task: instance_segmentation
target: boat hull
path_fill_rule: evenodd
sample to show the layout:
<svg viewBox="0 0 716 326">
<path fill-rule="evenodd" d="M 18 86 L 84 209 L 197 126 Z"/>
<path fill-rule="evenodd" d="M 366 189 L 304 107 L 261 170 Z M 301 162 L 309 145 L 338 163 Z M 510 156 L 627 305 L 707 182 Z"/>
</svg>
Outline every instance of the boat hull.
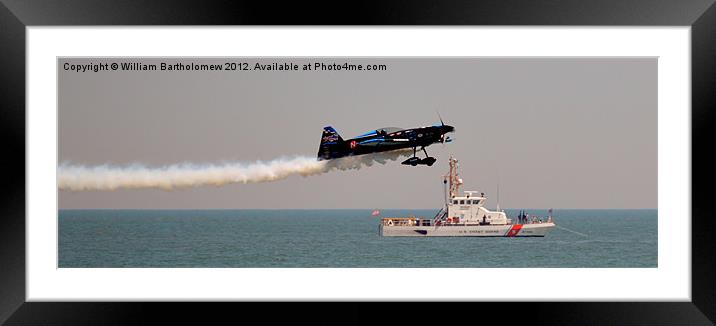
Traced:
<svg viewBox="0 0 716 326">
<path fill-rule="evenodd" d="M 390 237 L 424 237 L 428 236 L 437 237 L 544 237 L 549 231 L 555 227 L 555 223 L 535 223 L 531 224 L 486 225 L 449 225 L 427 226 L 401 226 L 379 225 L 379 232 L 381 236 Z"/>
</svg>

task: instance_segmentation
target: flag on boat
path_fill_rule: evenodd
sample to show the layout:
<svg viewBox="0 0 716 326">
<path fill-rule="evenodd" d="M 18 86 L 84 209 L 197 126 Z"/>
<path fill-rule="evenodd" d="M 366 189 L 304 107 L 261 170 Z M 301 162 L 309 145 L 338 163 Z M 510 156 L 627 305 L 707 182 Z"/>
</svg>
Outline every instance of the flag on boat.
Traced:
<svg viewBox="0 0 716 326">
<path fill-rule="evenodd" d="M 370 214 L 373 216 L 378 216 L 380 214 L 379 210 L 375 209 L 377 210 L 372 210 L 374 211 Z"/>
</svg>

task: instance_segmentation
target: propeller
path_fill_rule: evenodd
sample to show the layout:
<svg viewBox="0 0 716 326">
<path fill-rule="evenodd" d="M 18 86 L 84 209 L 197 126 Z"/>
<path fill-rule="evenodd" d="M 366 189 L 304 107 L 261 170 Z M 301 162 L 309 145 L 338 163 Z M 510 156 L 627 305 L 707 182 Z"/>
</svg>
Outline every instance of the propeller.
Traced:
<svg viewBox="0 0 716 326">
<path fill-rule="evenodd" d="M 445 125 L 438 110 L 436 108 L 436 113 L 438 116 L 441 123 L 441 126 L 443 126 Z M 444 147 L 445 140 L 445 136 L 443 133 L 440 138 L 440 141 L 443 145 Z"/>
<path fill-rule="evenodd" d="M 445 134 L 442 134 L 440 138 L 440 142 L 443 144 L 443 148 L 445 146 L 446 136 Z M 436 110 L 436 112 L 438 116 L 441 123 L 441 126 L 445 126 L 445 125 L 438 110 Z"/>
</svg>

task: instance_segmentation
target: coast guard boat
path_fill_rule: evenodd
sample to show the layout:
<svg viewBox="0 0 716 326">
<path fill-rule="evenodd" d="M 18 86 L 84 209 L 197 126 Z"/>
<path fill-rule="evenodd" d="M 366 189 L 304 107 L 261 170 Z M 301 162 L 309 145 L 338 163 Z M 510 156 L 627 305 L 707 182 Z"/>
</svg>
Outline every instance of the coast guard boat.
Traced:
<svg viewBox="0 0 716 326">
<path fill-rule="evenodd" d="M 518 215 L 515 221 L 507 217 L 506 213 L 498 207 L 496 211 L 491 211 L 483 206 L 487 199 L 484 193 L 476 191 L 465 191 L 459 196 L 459 189 L 463 182 L 458 176 L 458 161 L 451 156 L 449 162 L 450 169 L 448 174 L 444 176 L 444 183 L 449 185 L 449 196 L 444 207 L 432 219 L 409 217 L 382 218 L 379 227 L 380 236 L 440 236 L 495 237 L 544 237 L 546 233 L 555 227 L 551 214 L 545 219 L 534 216 L 531 217 L 523 212 Z"/>
</svg>

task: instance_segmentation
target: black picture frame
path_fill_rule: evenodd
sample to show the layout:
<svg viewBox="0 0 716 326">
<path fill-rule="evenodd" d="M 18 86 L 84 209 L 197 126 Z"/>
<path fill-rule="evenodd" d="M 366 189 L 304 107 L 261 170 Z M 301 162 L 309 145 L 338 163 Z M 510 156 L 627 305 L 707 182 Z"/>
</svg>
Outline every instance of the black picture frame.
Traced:
<svg viewBox="0 0 716 326">
<path fill-rule="evenodd" d="M 377 306 L 373 303 L 332 303 L 320 308 L 308 303 L 283 304 L 266 309 L 270 321 L 305 321 L 331 324 L 360 321 L 449 321 L 455 318 L 481 320 L 487 312 L 511 322 L 550 324 L 609 325 L 635 324 L 656 325 L 713 325 L 716 320 L 716 279 L 713 275 L 716 244 L 712 231 L 716 229 L 715 217 L 708 215 L 708 190 L 714 182 L 714 170 L 708 158 L 712 147 L 708 135 L 713 117 L 716 82 L 716 7 L 713 0 L 609 0 L 597 1 L 575 0 L 541 1 L 520 0 L 464 1 L 372 1 L 356 3 L 322 2 L 294 2 L 283 4 L 270 2 L 206 1 L 201 2 L 160 0 L 114 2 L 103 0 L 38 1 L 0 0 L 0 95 L 2 123 L 0 130 L 4 150 L 2 200 L 0 219 L 0 324 L 14 325 L 59 324 L 141 324 L 173 321 L 210 323 L 227 320 L 253 320 L 245 314 L 256 312 L 257 304 L 137 303 L 48 303 L 26 302 L 25 217 L 25 133 L 26 129 L 25 106 L 26 26 L 149 25 L 439 25 L 680 26 L 691 26 L 692 130 L 692 281 L 692 300 L 688 302 L 527 302 L 480 303 L 478 309 L 460 306 L 461 313 L 445 313 L 453 306 L 422 303 L 399 308 L 401 314 L 380 313 L 387 306 L 394 310 L 395 304 Z"/>
</svg>

